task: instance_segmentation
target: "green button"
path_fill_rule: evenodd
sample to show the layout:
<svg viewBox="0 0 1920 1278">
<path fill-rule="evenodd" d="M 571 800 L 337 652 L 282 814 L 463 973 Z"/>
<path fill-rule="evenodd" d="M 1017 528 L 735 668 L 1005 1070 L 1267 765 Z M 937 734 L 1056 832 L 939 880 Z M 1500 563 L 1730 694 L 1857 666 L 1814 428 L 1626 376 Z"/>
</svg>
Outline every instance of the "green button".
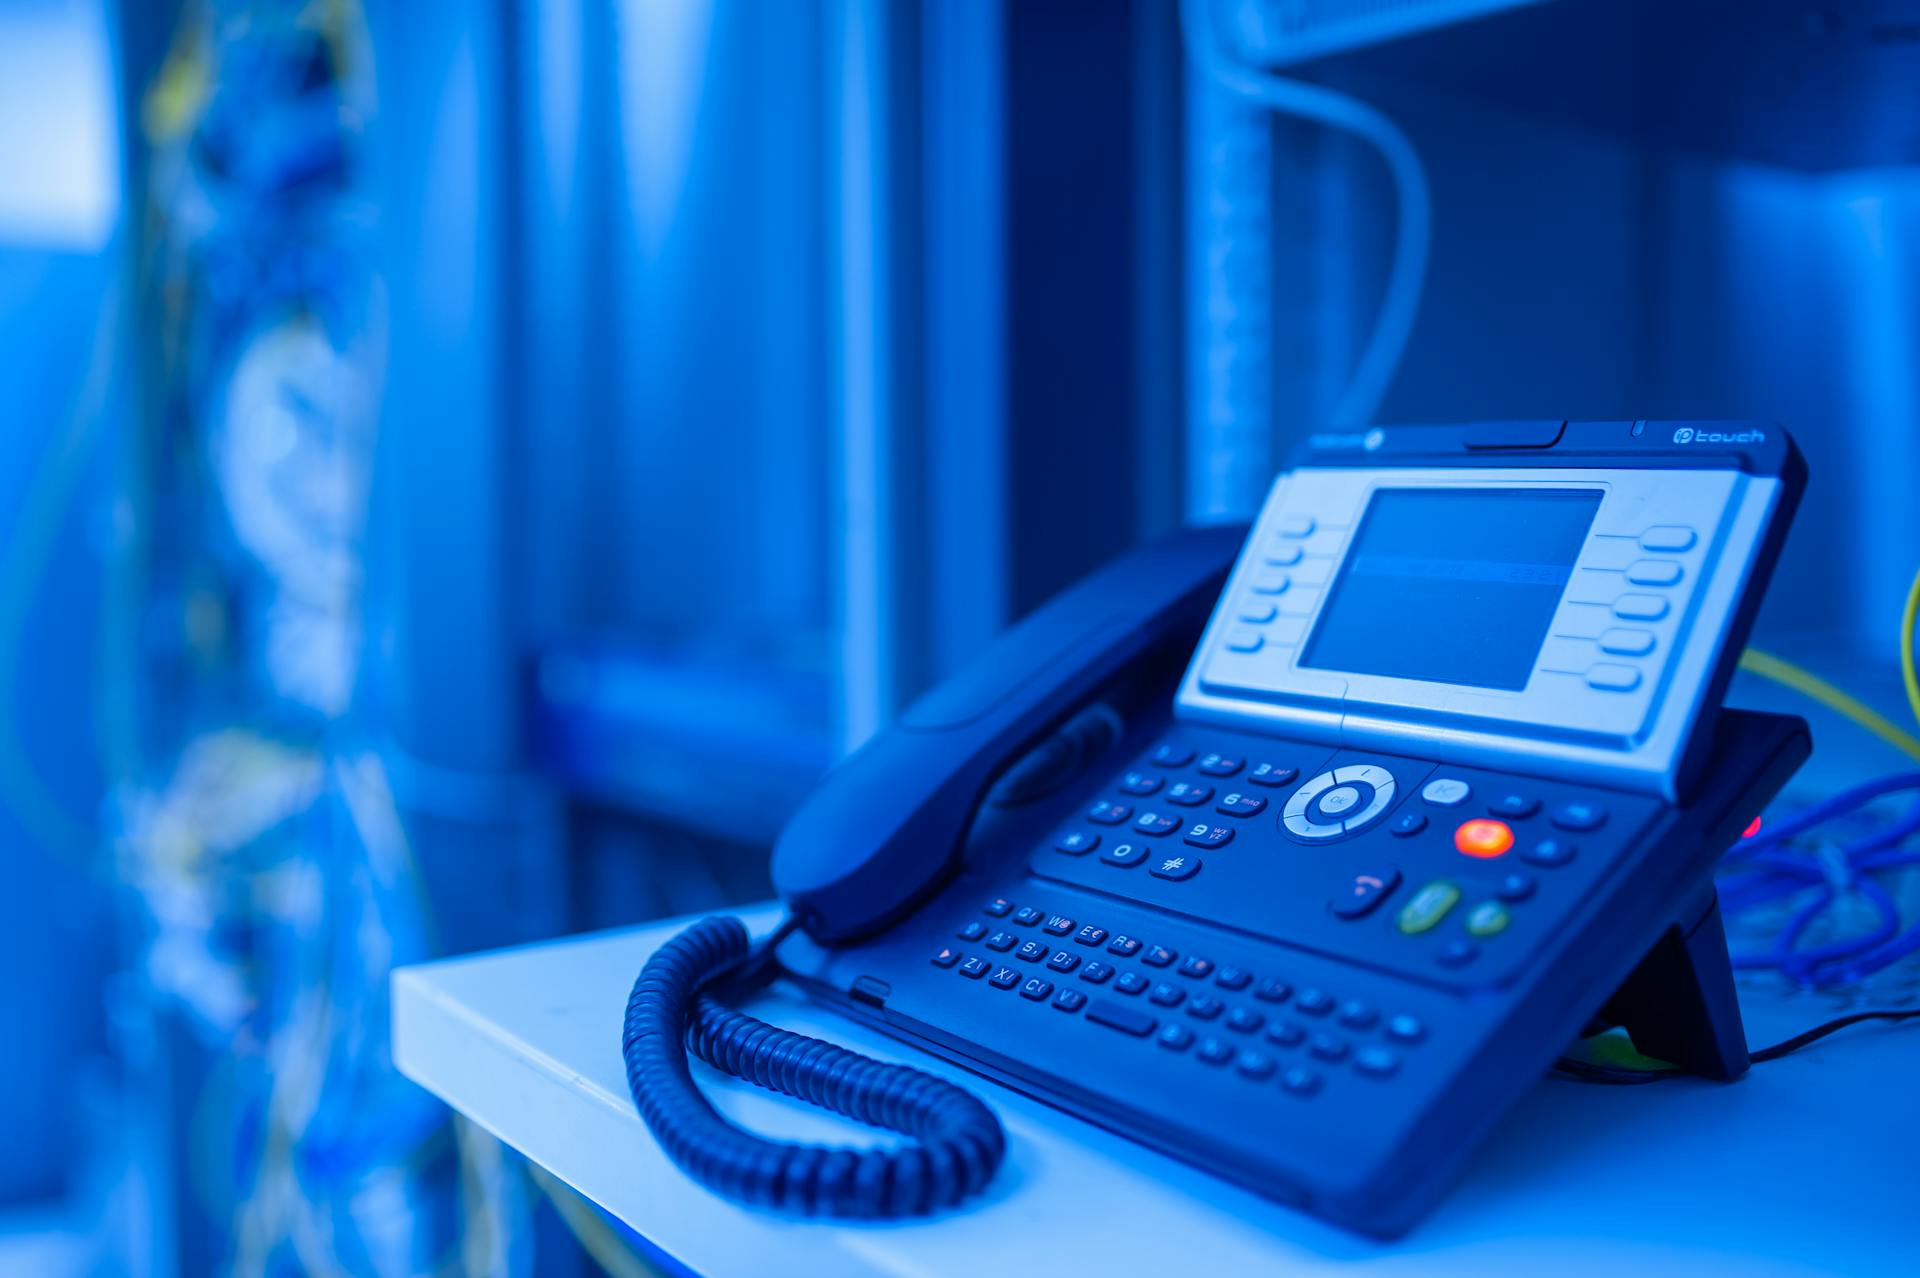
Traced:
<svg viewBox="0 0 1920 1278">
<path fill-rule="evenodd" d="M 1498 934 L 1508 926 L 1510 919 L 1508 911 L 1497 902 L 1489 901 L 1476 906 L 1467 917 L 1466 926 L 1468 933 L 1477 937 L 1488 937 Z"/>
<path fill-rule="evenodd" d="M 1397 921 L 1398 928 L 1403 934 L 1414 935 L 1429 931 L 1440 922 L 1461 896 L 1460 888 L 1452 882 L 1441 880 L 1428 883 L 1401 909 Z"/>
</svg>

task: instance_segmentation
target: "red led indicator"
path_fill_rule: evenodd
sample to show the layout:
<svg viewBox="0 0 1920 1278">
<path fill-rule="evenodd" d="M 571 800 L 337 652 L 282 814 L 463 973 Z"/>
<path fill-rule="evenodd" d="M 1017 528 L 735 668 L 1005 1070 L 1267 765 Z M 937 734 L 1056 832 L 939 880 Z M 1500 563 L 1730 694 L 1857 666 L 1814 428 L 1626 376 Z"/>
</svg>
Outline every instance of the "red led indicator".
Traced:
<svg viewBox="0 0 1920 1278">
<path fill-rule="evenodd" d="M 1756 816 L 1742 833 L 1741 838 L 1746 839 L 1752 838 L 1758 834 L 1762 827 L 1762 820 L 1761 816 Z"/>
</svg>

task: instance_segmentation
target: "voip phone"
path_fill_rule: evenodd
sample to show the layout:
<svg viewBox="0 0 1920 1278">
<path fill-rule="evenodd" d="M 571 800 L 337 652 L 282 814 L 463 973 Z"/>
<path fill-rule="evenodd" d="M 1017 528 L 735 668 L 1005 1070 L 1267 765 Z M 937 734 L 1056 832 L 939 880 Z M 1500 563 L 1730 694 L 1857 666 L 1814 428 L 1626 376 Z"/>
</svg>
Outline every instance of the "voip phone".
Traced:
<svg viewBox="0 0 1920 1278">
<path fill-rule="evenodd" d="M 1266 1194 L 1370 1234 L 1400 1234 L 1432 1206 L 1488 1131 L 1582 1029 L 1622 1024 L 1640 1050 L 1712 1079 L 1736 1079 L 1749 1064 L 1711 877 L 1717 859 L 1810 751 L 1799 719 L 1722 709 L 1721 699 L 1805 483 L 1801 454 L 1773 423 L 1543 421 L 1383 428 L 1310 440 L 1250 528 L 1198 530 L 1121 558 L 1027 618 L 832 773 L 778 839 L 772 873 L 793 917 L 757 948 L 735 920 L 707 920 L 661 950 L 635 985 L 624 1040 L 635 1101 L 673 1157 L 708 1184 L 747 1200 L 803 1212 L 907 1214 L 958 1201 L 990 1177 L 1004 1143 L 992 1114 L 960 1088 L 763 1025 L 725 1006 L 729 988 L 780 972 L 844 1012 L 956 1063 Z M 721 1120 L 690 1081 L 688 1049 L 728 1071 L 917 1138 L 904 1148 L 861 1153 L 763 1142 Z"/>
</svg>

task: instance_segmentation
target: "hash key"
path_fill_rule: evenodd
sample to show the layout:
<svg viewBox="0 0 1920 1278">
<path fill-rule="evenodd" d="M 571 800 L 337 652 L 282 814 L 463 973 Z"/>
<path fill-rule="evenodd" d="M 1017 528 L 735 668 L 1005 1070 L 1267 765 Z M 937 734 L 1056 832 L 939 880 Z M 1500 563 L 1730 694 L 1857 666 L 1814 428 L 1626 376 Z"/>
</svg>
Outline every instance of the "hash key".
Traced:
<svg viewBox="0 0 1920 1278">
<path fill-rule="evenodd" d="M 1169 880 L 1182 880 L 1192 877 L 1201 868 L 1202 862 L 1199 857 L 1188 855 L 1176 855 L 1158 859 L 1149 863 L 1149 873 L 1154 877 Z"/>
</svg>

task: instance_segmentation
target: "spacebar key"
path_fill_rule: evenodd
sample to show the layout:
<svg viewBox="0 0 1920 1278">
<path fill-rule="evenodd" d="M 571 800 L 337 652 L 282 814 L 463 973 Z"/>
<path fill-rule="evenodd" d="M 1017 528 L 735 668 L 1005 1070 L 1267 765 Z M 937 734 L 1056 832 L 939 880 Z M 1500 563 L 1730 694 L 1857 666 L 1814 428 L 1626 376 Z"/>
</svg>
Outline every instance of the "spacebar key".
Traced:
<svg viewBox="0 0 1920 1278">
<path fill-rule="evenodd" d="M 1089 1020 L 1121 1031 L 1134 1036 L 1144 1037 L 1152 1032 L 1156 1024 L 1155 1018 L 1134 1008 L 1104 1000 L 1094 1000 L 1089 1005 L 1086 1015 Z"/>
</svg>

